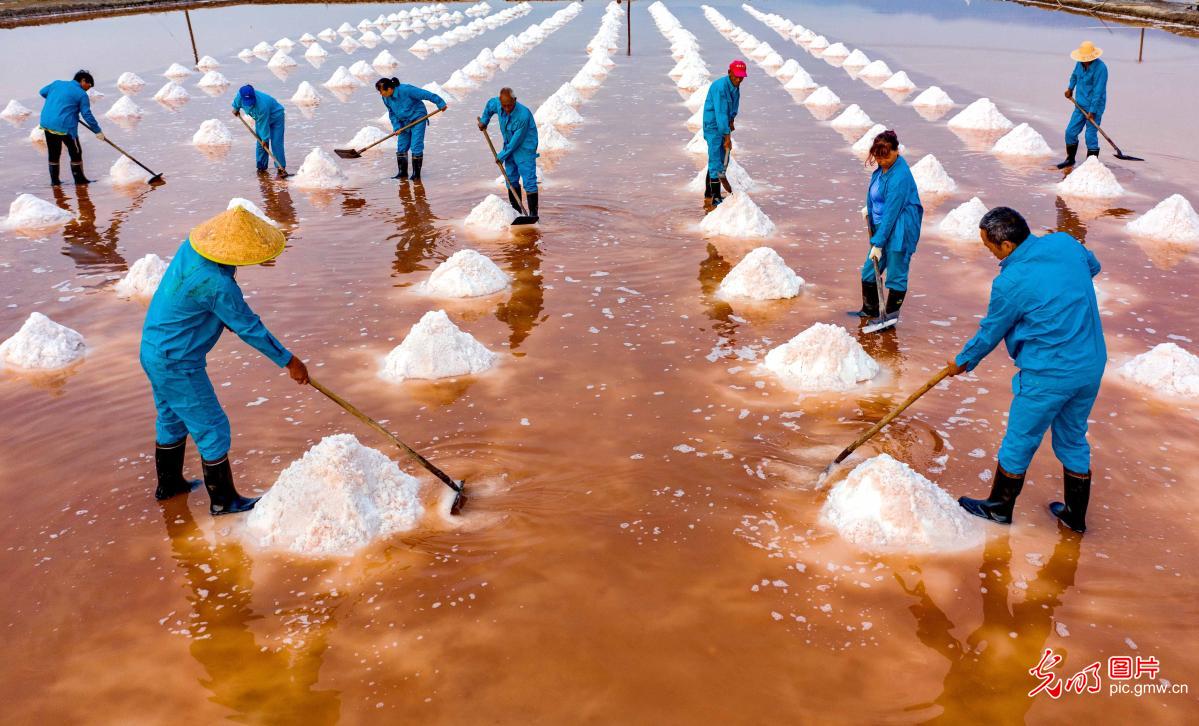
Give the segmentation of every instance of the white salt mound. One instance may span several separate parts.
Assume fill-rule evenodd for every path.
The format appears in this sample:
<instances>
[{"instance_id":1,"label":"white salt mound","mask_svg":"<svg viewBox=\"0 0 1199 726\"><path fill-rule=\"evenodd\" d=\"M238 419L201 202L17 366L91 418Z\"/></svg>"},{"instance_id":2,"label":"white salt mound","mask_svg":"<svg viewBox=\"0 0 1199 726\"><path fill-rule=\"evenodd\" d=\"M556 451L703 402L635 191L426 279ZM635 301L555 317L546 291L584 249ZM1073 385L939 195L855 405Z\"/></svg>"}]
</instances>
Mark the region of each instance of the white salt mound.
<instances>
[{"instance_id":1,"label":"white salt mound","mask_svg":"<svg viewBox=\"0 0 1199 726\"><path fill-rule=\"evenodd\" d=\"M401 343L387 355L380 376L386 380L393 382L400 382L407 379L436 379L479 374L494 366L498 357L469 334L456 327L443 310L426 312Z\"/></svg>"},{"instance_id":2,"label":"white salt mound","mask_svg":"<svg viewBox=\"0 0 1199 726\"><path fill-rule=\"evenodd\" d=\"M419 497L420 484L417 479L405 473L381 452L363 445L352 434L338 434L326 437L282 471L272 487L245 518L246 532L262 547L283 549L299 555L314 556L349 556L373 542L415 527L425 512Z\"/></svg>"},{"instance_id":3,"label":"white salt mound","mask_svg":"<svg viewBox=\"0 0 1199 726\"><path fill-rule=\"evenodd\" d=\"M105 114L106 117L114 120L127 119L134 119L141 118L145 112L128 96L122 96L111 106Z\"/></svg>"},{"instance_id":4,"label":"white salt mound","mask_svg":"<svg viewBox=\"0 0 1199 726\"><path fill-rule=\"evenodd\" d=\"M930 108L941 108L954 105L952 99L938 86L931 86L917 96L911 103L912 106Z\"/></svg>"},{"instance_id":5,"label":"white salt mound","mask_svg":"<svg viewBox=\"0 0 1199 726\"><path fill-rule=\"evenodd\" d=\"M842 42L837 42L828 46L822 53L822 57L837 58L844 58L850 55L849 49Z\"/></svg>"},{"instance_id":6,"label":"white salt mound","mask_svg":"<svg viewBox=\"0 0 1199 726\"><path fill-rule=\"evenodd\" d=\"M958 505L953 497L917 472L886 454L880 454L858 465L847 478L832 489L821 511L821 521L836 530L845 540L869 551L899 551L917 553L958 551L981 545L984 536L982 527Z\"/></svg>"},{"instance_id":7,"label":"white salt mound","mask_svg":"<svg viewBox=\"0 0 1199 726\"><path fill-rule=\"evenodd\" d=\"M923 194L949 194L957 191L957 184L947 173L936 157L932 154L928 154L910 168L919 192Z\"/></svg>"},{"instance_id":8,"label":"white salt mound","mask_svg":"<svg viewBox=\"0 0 1199 726\"><path fill-rule=\"evenodd\" d=\"M802 69L798 62L793 58L787 60L775 73L776 78L784 82L790 81L798 71Z\"/></svg>"},{"instance_id":9,"label":"white salt mound","mask_svg":"<svg viewBox=\"0 0 1199 726\"><path fill-rule=\"evenodd\" d=\"M145 81L135 73L131 72L124 72L119 77L117 81L117 85L120 90L128 92L136 92L141 90L145 85Z\"/></svg>"},{"instance_id":10,"label":"white salt mound","mask_svg":"<svg viewBox=\"0 0 1199 726\"><path fill-rule=\"evenodd\" d=\"M1199 397L1199 358L1174 343L1163 343L1131 359L1118 369L1118 374L1161 395L1194 398Z\"/></svg>"},{"instance_id":11,"label":"white salt mound","mask_svg":"<svg viewBox=\"0 0 1199 726\"><path fill-rule=\"evenodd\" d=\"M536 109L534 115L539 131L547 125L566 127L581 124L584 119L575 108L563 102L556 96L550 96L543 104Z\"/></svg>"},{"instance_id":12,"label":"white salt mound","mask_svg":"<svg viewBox=\"0 0 1199 726\"><path fill-rule=\"evenodd\" d=\"M843 67L852 68L859 68L867 66L871 60L859 49L855 49L846 57L842 64Z\"/></svg>"},{"instance_id":13,"label":"white salt mound","mask_svg":"<svg viewBox=\"0 0 1199 726\"><path fill-rule=\"evenodd\" d=\"M774 223L767 216L753 201L746 192L736 191L725 199L715 210L706 215L700 223L700 229L706 236L724 236L742 238L762 238L772 236L776 230Z\"/></svg>"},{"instance_id":14,"label":"white salt mound","mask_svg":"<svg viewBox=\"0 0 1199 726\"><path fill-rule=\"evenodd\" d=\"M387 134L376 126L372 125L368 125L361 128L347 144L347 148L358 149L362 149L386 137ZM385 148L385 144L377 144L367 152L379 152Z\"/></svg>"},{"instance_id":15,"label":"white salt mound","mask_svg":"<svg viewBox=\"0 0 1199 726\"><path fill-rule=\"evenodd\" d=\"M916 87L907 74L903 71L898 71L880 86L881 90L896 91L911 91Z\"/></svg>"},{"instance_id":16,"label":"white salt mound","mask_svg":"<svg viewBox=\"0 0 1199 726\"><path fill-rule=\"evenodd\" d=\"M1128 223L1125 228L1129 233L1141 237L1151 238L1178 243L1199 243L1199 216L1186 198L1179 194L1174 194L1161 202L1148 212Z\"/></svg>"},{"instance_id":17,"label":"white salt mound","mask_svg":"<svg viewBox=\"0 0 1199 726\"><path fill-rule=\"evenodd\" d=\"M486 256L472 249L464 249L456 252L436 268L421 289L425 294L453 298L465 298L489 295L506 290L511 282L511 278Z\"/></svg>"},{"instance_id":18,"label":"white salt mound","mask_svg":"<svg viewBox=\"0 0 1199 726\"><path fill-rule=\"evenodd\" d=\"M348 89L357 88L363 85L345 66L339 66L328 81L323 84L329 88Z\"/></svg>"},{"instance_id":19,"label":"white salt mound","mask_svg":"<svg viewBox=\"0 0 1199 726\"><path fill-rule=\"evenodd\" d=\"M519 215L508 202L493 194L489 194L486 198L472 209L465 219L465 226L474 230L494 233L506 230Z\"/></svg>"},{"instance_id":20,"label":"white salt mound","mask_svg":"<svg viewBox=\"0 0 1199 726\"><path fill-rule=\"evenodd\" d=\"M574 86L568 82L561 85L554 95L558 97L562 102L576 108L582 104L585 100Z\"/></svg>"},{"instance_id":21,"label":"white salt mound","mask_svg":"<svg viewBox=\"0 0 1199 726\"><path fill-rule=\"evenodd\" d=\"M180 103L188 100L191 96L186 89L173 81L170 81L157 91L152 99L161 103Z\"/></svg>"},{"instance_id":22,"label":"white salt mound","mask_svg":"<svg viewBox=\"0 0 1199 726\"><path fill-rule=\"evenodd\" d=\"M979 223L989 208L977 197L972 197L969 201L962 204L950 211L938 225L938 230L947 236L963 240L979 240Z\"/></svg>"},{"instance_id":23,"label":"white salt mound","mask_svg":"<svg viewBox=\"0 0 1199 726\"><path fill-rule=\"evenodd\" d=\"M125 186L144 183L148 178L148 174L127 157L122 155L110 166L109 175L111 183L118 186Z\"/></svg>"},{"instance_id":24,"label":"white salt mound","mask_svg":"<svg viewBox=\"0 0 1199 726\"><path fill-rule=\"evenodd\" d=\"M1088 157L1082 165L1078 166L1062 181L1055 186L1060 195L1082 198L1089 198L1110 199L1123 195L1124 190L1110 170L1096 157Z\"/></svg>"},{"instance_id":25,"label":"white salt mound","mask_svg":"<svg viewBox=\"0 0 1199 726\"><path fill-rule=\"evenodd\" d=\"M557 129L553 124L547 124L539 127L538 150L542 152L564 151L573 147L573 143L562 134Z\"/></svg>"},{"instance_id":26,"label":"white salt mound","mask_svg":"<svg viewBox=\"0 0 1199 726\"><path fill-rule=\"evenodd\" d=\"M1011 129L1014 124L1003 115L994 103L987 98L980 98L966 107L948 121L948 126L955 129L974 131L990 131Z\"/></svg>"},{"instance_id":27,"label":"white salt mound","mask_svg":"<svg viewBox=\"0 0 1199 726\"><path fill-rule=\"evenodd\" d=\"M830 89L826 86L822 86L806 98L803 103L808 106L835 106L840 105L841 101L839 97Z\"/></svg>"},{"instance_id":28,"label":"white salt mound","mask_svg":"<svg viewBox=\"0 0 1199 726\"><path fill-rule=\"evenodd\" d=\"M376 69L385 68L394 68L399 66L400 62L388 50L384 49L375 58L371 63Z\"/></svg>"},{"instance_id":29,"label":"white salt mound","mask_svg":"<svg viewBox=\"0 0 1199 726\"><path fill-rule=\"evenodd\" d=\"M726 170L726 178L735 192L741 191L746 192L751 191L756 183L734 157L730 157ZM705 191L708 174L706 167L699 171L686 188L688 192L700 193Z\"/></svg>"},{"instance_id":30,"label":"white salt mound","mask_svg":"<svg viewBox=\"0 0 1199 726\"><path fill-rule=\"evenodd\" d=\"M87 349L83 337L77 332L53 321L39 312L32 312L17 333L0 344L0 363L23 369L38 370L59 369L70 365L86 355Z\"/></svg>"},{"instance_id":31,"label":"white salt mound","mask_svg":"<svg viewBox=\"0 0 1199 726\"><path fill-rule=\"evenodd\" d=\"M267 63L268 67L278 69L296 67L297 63L285 50L279 49Z\"/></svg>"},{"instance_id":32,"label":"white salt mound","mask_svg":"<svg viewBox=\"0 0 1199 726\"><path fill-rule=\"evenodd\" d=\"M881 60L876 60L863 67L859 72L859 76L865 78L888 78L892 76L893 72L887 64Z\"/></svg>"},{"instance_id":33,"label":"white salt mound","mask_svg":"<svg viewBox=\"0 0 1199 726\"><path fill-rule=\"evenodd\" d=\"M341 187L347 182L347 178L331 155L320 147L315 147L306 157L303 163L290 182L294 186L301 188L318 189L333 189Z\"/></svg>"},{"instance_id":34,"label":"white salt mound","mask_svg":"<svg viewBox=\"0 0 1199 726\"><path fill-rule=\"evenodd\" d=\"M875 124L864 111L856 104L852 104L831 121L831 126L835 129L842 130L870 128Z\"/></svg>"},{"instance_id":35,"label":"white salt mound","mask_svg":"<svg viewBox=\"0 0 1199 726\"><path fill-rule=\"evenodd\" d=\"M267 216L265 212L257 205L253 202L247 199L239 197L231 198L227 206L227 210L231 210L239 207L253 214L265 222L275 227L280 227L279 223Z\"/></svg>"},{"instance_id":36,"label":"white salt mound","mask_svg":"<svg viewBox=\"0 0 1199 726\"><path fill-rule=\"evenodd\" d=\"M193 71L190 69L178 63L172 63L170 67L162 75L175 81L176 80L185 78L191 75Z\"/></svg>"},{"instance_id":37,"label":"white salt mound","mask_svg":"<svg viewBox=\"0 0 1199 726\"><path fill-rule=\"evenodd\" d=\"M230 83L226 76L215 70L210 70L197 83L197 87L216 89L227 87Z\"/></svg>"},{"instance_id":38,"label":"white salt mound","mask_svg":"<svg viewBox=\"0 0 1199 726\"><path fill-rule=\"evenodd\" d=\"M8 216L0 220L0 228L15 230L27 230L46 229L61 226L73 220L75 215L31 194L24 193L20 195L11 203Z\"/></svg>"},{"instance_id":39,"label":"white salt mound","mask_svg":"<svg viewBox=\"0 0 1199 726\"><path fill-rule=\"evenodd\" d=\"M220 67L222 64L211 56L207 55L201 58L197 63L196 67L201 70L208 71Z\"/></svg>"},{"instance_id":40,"label":"white salt mound","mask_svg":"<svg viewBox=\"0 0 1199 726\"><path fill-rule=\"evenodd\" d=\"M1042 136L1027 123L1021 123L997 141L991 151L997 155L1015 157L1045 157L1053 155L1053 151Z\"/></svg>"},{"instance_id":41,"label":"white salt mound","mask_svg":"<svg viewBox=\"0 0 1199 726\"><path fill-rule=\"evenodd\" d=\"M18 101L14 99L8 102L3 111L0 111L0 118L10 121L21 121L30 116L33 112Z\"/></svg>"},{"instance_id":42,"label":"white salt mound","mask_svg":"<svg viewBox=\"0 0 1199 726\"><path fill-rule=\"evenodd\" d=\"M127 274L115 285L114 290L119 298L151 297L158 287L169 264L156 254L151 253L137 260L131 265Z\"/></svg>"},{"instance_id":43,"label":"white salt mound","mask_svg":"<svg viewBox=\"0 0 1199 726\"><path fill-rule=\"evenodd\" d=\"M192 141L193 145L215 147L232 145L233 138L232 133L226 124L219 119L208 119L203 122L193 136Z\"/></svg>"},{"instance_id":44,"label":"white salt mound","mask_svg":"<svg viewBox=\"0 0 1199 726\"><path fill-rule=\"evenodd\" d=\"M806 391L843 391L852 389L860 382L874 378L879 372L879 366L845 328L833 324L816 323L787 342L771 350L764 359L765 367L777 375L787 386Z\"/></svg>"},{"instance_id":45,"label":"white salt mound","mask_svg":"<svg viewBox=\"0 0 1199 726\"><path fill-rule=\"evenodd\" d=\"M316 60L326 58L329 54L319 43L315 43L306 49L304 56L307 59Z\"/></svg>"},{"instance_id":46,"label":"white salt mound","mask_svg":"<svg viewBox=\"0 0 1199 726\"><path fill-rule=\"evenodd\" d=\"M375 71L370 64L363 60L359 60L352 64L348 69L350 73L359 78L368 78L375 75Z\"/></svg>"},{"instance_id":47,"label":"white salt mound","mask_svg":"<svg viewBox=\"0 0 1199 726\"><path fill-rule=\"evenodd\" d=\"M784 85L784 89L790 91L801 91L816 88L818 84L814 80L806 70L802 68L798 68L787 83Z\"/></svg>"},{"instance_id":48,"label":"white salt mound","mask_svg":"<svg viewBox=\"0 0 1199 726\"><path fill-rule=\"evenodd\" d=\"M292 102L298 105L305 106L311 106L319 104L321 99L314 86L307 81L303 81L299 86L291 98Z\"/></svg>"},{"instance_id":49,"label":"white salt mound","mask_svg":"<svg viewBox=\"0 0 1199 726\"><path fill-rule=\"evenodd\" d=\"M881 124L875 124L860 137L855 143L851 145L851 150L856 154L863 157L867 155L874 142L875 137L880 133L886 130L885 126Z\"/></svg>"},{"instance_id":50,"label":"white salt mound","mask_svg":"<svg viewBox=\"0 0 1199 726\"><path fill-rule=\"evenodd\" d=\"M760 247L751 251L727 274L718 287L717 296L724 298L746 298L756 300L766 300L790 298L796 296L804 282L785 262L777 252L769 247Z\"/></svg>"}]
</instances>

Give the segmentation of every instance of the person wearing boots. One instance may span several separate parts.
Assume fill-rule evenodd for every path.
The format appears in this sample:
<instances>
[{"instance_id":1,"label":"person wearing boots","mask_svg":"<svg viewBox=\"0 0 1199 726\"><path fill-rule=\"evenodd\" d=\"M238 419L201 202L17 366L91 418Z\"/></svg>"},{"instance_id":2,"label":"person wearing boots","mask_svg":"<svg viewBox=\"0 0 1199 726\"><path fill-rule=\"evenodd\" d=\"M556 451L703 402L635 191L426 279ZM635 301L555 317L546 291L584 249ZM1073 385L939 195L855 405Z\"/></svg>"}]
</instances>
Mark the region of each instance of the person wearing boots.
<instances>
[{"instance_id":1,"label":"person wearing boots","mask_svg":"<svg viewBox=\"0 0 1199 726\"><path fill-rule=\"evenodd\" d=\"M499 116L498 122L504 143L503 147L497 154L510 185L509 200L514 209L521 211L520 198L521 182L523 178L528 205L527 214L535 220L538 216L538 193L536 165L538 142L537 126L532 113L525 105L519 103L511 88L501 88L500 95L488 101L478 121L479 130L486 130L492 116Z\"/></svg>"},{"instance_id":2,"label":"person wearing boots","mask_svg":"<svg viewBox=\"0 0 1199 726\"><path fill-rule=\"evenodd\" d=\"M1092 278L1102 269L1095 255L1067 233L1057 232L1040 237L1031 235L1024 217L1008 207L991 209L980 221L980 240L999 261L1000 272L993 282L987 313L978 330L956 357L949 360L950 376L974 369L1002 339L1019 370L1011 383L1014 393L990 495L985 499L959 498L959 504L970 514L1004 524L1011 524L1014 504L1023 486L1028 467L1047 429L1052 429L1052 447L1064 470L1064 502L1053 502L1048 508L1064 525L1083 533L1091 483L1090 449L1086 437L1089 416L1098 392L1108 357Z\"/></svg>"},{"instance_id":3,"label":"person wearing boots","mask_svg":"<svg viewBox=\"0 0 1199 726\"><path fill-rule=\"evenodd\" d=\"M428 114L423 101L433 102L441 111L449 107L441 96L413 85L400 83L397 77L379 79L375 85L387 110L392 127L396 131ZM408 156L411 151L412 168L411 181L420 181L423 159L425 131L429 123L426 119L397 136L396 154L398 171L392 179L409 180Z\"/></svg>"},{"instance_id":4,"label":"person wearing boots","mask_svg":"<svg viewBox=\"0 0 1199 726\"><path fill-rule=\"evenodd\" d=\"M703 133L707 148L707 173L704 200L704 211L710 212L723 201L721 193L721 181L725 176L728 156L732 148L731 134L735 129L735 118L739 110L740 86L747 74L746 65L742 60L735 60L730 63L727 75L713 82L706 95L703 110Z\"/></svg>"},{"instance_id":5,"label":"person wearing boots","mask_svg":"<svg viewBox=\"0 0 1199 726\"><path fill-rule=\"evenodd\" d=\"M58 80L47 85L38 92L45 100L40 116L39 126L44 132L47 144L51 185L60 186L60 164L61 150L65 146L68 152L74 184L85 185L91 181L84 175L81 143L78 137L79 118L102 141L106 139L90 107L90 100L87 93L94 85L94 79L87 70L76 71L72 81Z\"/></svg>"},{"instance_id":6,"label":"person wearing boots","mask_svg":"<svg viewBox=\"0 0 1199 726\"><path fill-rule=\"evenodd\" d=\"M286 111L283 105L270 95L257 90L251 85L244 85L239 90L232 103L232 114L238 117L243 110L254 122L254 131L261 143L255 145L257 170L263 172L267 170L273 153L279 175L286 175L286 160L284 142Z\"/></svg>"},{"instance_id":7,"label":"person wearing boots","mask_svg":"<svg viewBox=\"0 0 1199 726\"><path fill-rule=\"evenodd\" d=\"M1106 104L1106 94L1108 71L1105 63L1099 59L1103 51L1090 41L1084 41L1079 48L1071 52L1071 56L1076 62L1064 95L1079 105L1074 108L1065 132L1066 158L1056 166L1061 170L1075 166L1079 135L1084 131L1088 157L1099 155L1098 127L1101 123ZM1092 116L1089 121L1086 114ZM1080 111L1078 106L1087 112Z\"/></svg>"},{"instance_id":8,"label":"person wearing boots","mask_svg":"<svg viewBox=\"0 0 1199 726\"><path fill-rule=\"evenodd\" d=\"M917 187L907 162L899 153L900 146L895 130L886 130L875 136L866 163L875 165L866 196L866 219L870 237L870 249L861 270L862 307L849 315L867 319L879 318L881 312L889 317L898 315L907 293L910 264L920 238L923 210ZM885 275L886 301L880 301L875 272L875 266Z\"/></svg>"},{"instance_id":9,"label":"person wearing boots","mask_svg":"<svg viewBox=\"0 0 1199 726\"><path fill-rule=\"evenodd\" d=\"M232 208L195 227L178 249L152 299L144 323L140 349L140 362L151 384L156 411L156 498L161 500L189 492L200 483L183 478L186 438L190 434L200 451L211 514L220 515L248 511L258 499L240 496L234 485L228 454L231 442L230 425L206 372L206 357L226 327L280 367L286 367L291 378L301 385L308 382L307 367L272 335L244 299L235 277L237 266L261 264L278 256L286 246L283 233L241 207Z\"/></svg>"}]
</instances>

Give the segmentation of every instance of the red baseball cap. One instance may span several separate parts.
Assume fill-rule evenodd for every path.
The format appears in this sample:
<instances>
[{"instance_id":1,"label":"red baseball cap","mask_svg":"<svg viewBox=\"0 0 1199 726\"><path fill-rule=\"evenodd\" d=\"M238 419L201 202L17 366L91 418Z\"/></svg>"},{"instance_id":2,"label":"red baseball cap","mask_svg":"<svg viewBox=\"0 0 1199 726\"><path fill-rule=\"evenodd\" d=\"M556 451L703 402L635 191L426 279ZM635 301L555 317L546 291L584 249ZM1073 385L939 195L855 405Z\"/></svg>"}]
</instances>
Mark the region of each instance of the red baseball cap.
<instances>
[{"instance_id":1,"label":"red baseball cap","mask_svg":"<svg viewBox=\"0 0 1199 726\"><path fill-rule=\"evenodd\" d=\"M741 60L735 60L730 63L729 68L730 73L735 77L744 78L747 76L747 68L745 62Z\"/></svg>"}]
</instances>

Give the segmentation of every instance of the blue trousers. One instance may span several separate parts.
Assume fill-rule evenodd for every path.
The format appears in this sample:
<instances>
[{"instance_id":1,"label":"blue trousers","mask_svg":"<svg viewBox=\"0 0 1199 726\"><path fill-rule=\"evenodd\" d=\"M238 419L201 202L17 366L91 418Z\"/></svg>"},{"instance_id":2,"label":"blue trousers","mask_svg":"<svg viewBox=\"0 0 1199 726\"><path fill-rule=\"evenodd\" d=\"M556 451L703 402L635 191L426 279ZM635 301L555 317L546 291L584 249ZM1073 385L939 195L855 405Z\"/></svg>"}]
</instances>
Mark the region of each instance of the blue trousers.
<instances>
[{"instance_id":1,"label":"blue trousers","mask_svg":"<svg viewBox=\"0 0 1199 726\"><path fill-rule=\"evenodd\" d=\"M228 453L231 443L230 423L217 398L205 368L180 368L165 365L160 361L142 358L141 363L151 384L156 412L156 441L160 444L170 444L180 441L190 433L204 461L217 461Z\"/></svg>"},{"instance_id":2,"label":"blue trousers","mask_svg":"<svg viewBox=\"0 0 1199 726\"><path fill-rule=\"evenodd\" d=\"M711 179L717 179L724 176L726 172L726 153L723 147L723 136L717 134L713 135L705 134L705 139L707 146L708 157L707 162L708 177Z\"/></svg>"},{"instance_id":3,"label":"blue trousers","mask_svg":"<svg viewBox=\"0 0 1199 726\"><path fill-rule=\"evenodd\" d=\"M405 131L397 136L397 141L396 152L401 155L410 152L414 156L423 156L425 132L429 122L425 121ZM412 122L408 121L404 124Z\"/></svg>"},{"instance_id":4,"label":"blue trousers","mask_svg":"<svg viewBox=\"0 0 1199 726\"><path fill-rule=\"evenodd\" d=\"M1050 386L1027 374L1017 373L1012 382L1014 396L1011 403L1007 428L998 456L1000 465L1010 473L1019 475L1025 473L1047 429L1052 429L1052 447L1057 458L1067 470L1078 473L1090 472L1090 448L1086 438L1088 419L1099 390L1100 382L1099 378L1063 388L1060 381Z\"/></svg>"},{"instance_id":5,"label":"blue trousers","mask_svg":"<svg viewBox=\"0 0 1199 726\"><path fill-rule=\"evenodd\" d=\"M503 161L505 173L509 182L514 188L518 188L523 178L525 191L529 193L534 193L538 192L536 172L536 155L520 156L513 154Z\"/></svg>"},{"instance_id":6,"label":"blue trousers","mask_svg":"<svg viewBox=\"0 0 1199 726\"><path fill-rule=\"evenodd\" d=\"M259 135L260 139L267 143L277 160L279 165L286 168L286 160L284 148L284 140L285 124L284 117L281 113L271 117L267 135ZM263 149L261 144L256 144L256 165L259 170L266 170L271 160L267 151Z\"/></svg>"},{"instance_id":7,"label":"blue trousers","mask_svg":"<svg viewBox=\"0 0 1199 726\"><path fill-rule=\"evenodd\" d=\"M1086 148L1091 151L1100 149L1097 129L1096 125L1089 123L1084 115L1076 107L1065 130L1065 141L1067 145L1078 143L1079 135L1085 131ZM1102 124L1102 112L1092 114L1097 124Z\"/></svg>"},{"instance_id":8,"label":"blue trousers","mask_svg":"<svg viewBox=\"0 0 1199 726\"><path fill-rule=\"evenodd\" d=\"M878 263L880 271L885 275L885 287L891 290L906 291L908 287L908 275L912 253L888 245ZM862 267L861 278L864 282L875 282L874 266L868 256Z\"/></svg>"}]
</instances>

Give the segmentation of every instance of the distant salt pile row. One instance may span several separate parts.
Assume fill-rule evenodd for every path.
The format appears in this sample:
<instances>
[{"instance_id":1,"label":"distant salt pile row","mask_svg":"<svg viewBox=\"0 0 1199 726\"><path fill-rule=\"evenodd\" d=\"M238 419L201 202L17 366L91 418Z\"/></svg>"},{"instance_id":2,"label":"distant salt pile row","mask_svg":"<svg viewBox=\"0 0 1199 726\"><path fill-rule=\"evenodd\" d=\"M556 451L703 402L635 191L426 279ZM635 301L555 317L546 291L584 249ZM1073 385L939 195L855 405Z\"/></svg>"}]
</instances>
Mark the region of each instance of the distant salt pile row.
<instances>
[{"instance_id":1,"label":"distant salt pile row","mask_svg":"<svg viewBox=\"0 0 1199 726\"><path fill-rule=\"evenodd\" d=\"M476 375L487 371L498 362L499 356L488 349L471 335L457 327L443 310L426 312L400 344L386 356L379 376L385 380L396 383L411 379L431 380Z\"/></svg>"},{"instance_id":2,"label":"distant salt pile row","mask_svg":"<svg viewBox=\"0 0 1199 726\"><path fill-rule=\"evenodd\" d=\"M778 376L784 385L797 390L813 392L826 391L847 391L875 377L880 371L879 365L869 356L855 338L844 327L823 323L816 323L785 343L771 350L764 359L764 368Z\"/></svg>"},{"instance_id":3,"label":"distant salt pile row","mask_svg":"<svg viewBox=\"0 0 1199 726\"><path fill-rule=\"evenodd\" d=\"M39 312L32 312L17 332L0 343L0 368L9 367L33 371L53 370L67 367L86 356L87 347L82 336L78 332L56 322Z\"/></svg>"},{"instance_id":4,"label":"distant salt pile row","mask_svg":"<svg viewBox=\"0 0 1199 726\"><path fill-rule=\"evenodd\" d=\"M1199 398L1199 357L1191 353L1174 343L1162 343L1124 363L1117 371L1120 376L1132 382L1149 389L1156 394L1167 397Z\"/></svg>"},{"instance_id":5,"label":"distant salt pile row","mask_svg":"<svg viewBox=\"0 0 1199 726\"><path fill-rule=\"evenodd\" d=\"M476 37L489 30L497 28L531 12L532 6L527 2L523 2L485 18L477 18L466 24L440 34L416 41L408 50L414 55L421 58L427 57L431 53L438 53L448 48Z\"/></svg>"}]
</instances>

